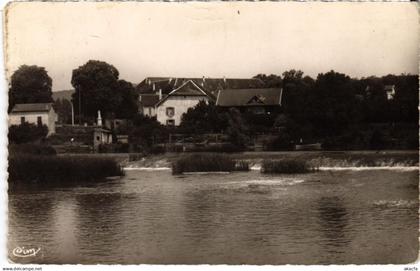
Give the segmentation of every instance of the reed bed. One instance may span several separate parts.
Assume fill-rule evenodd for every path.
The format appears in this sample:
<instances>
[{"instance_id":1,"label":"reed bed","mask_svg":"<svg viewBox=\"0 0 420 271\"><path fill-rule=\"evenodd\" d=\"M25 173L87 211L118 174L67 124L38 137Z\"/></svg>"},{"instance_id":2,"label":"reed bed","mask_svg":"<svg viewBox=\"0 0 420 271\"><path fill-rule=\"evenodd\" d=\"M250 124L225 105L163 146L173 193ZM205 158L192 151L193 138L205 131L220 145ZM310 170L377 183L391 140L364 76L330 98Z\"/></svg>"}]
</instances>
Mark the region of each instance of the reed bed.
<instances>
[{"instance_id":1,"label":"reed bed","mask_svg":"<svg viewBox=\"0 0 420 271\"><path fill-rule=\"evenodd\" d=\"M286 159L282 159L280 160L263 160L262 162L261 169L261 173L283 173L288 174L303 173L307 173L312 172L317 170L318 169L310 165L305 161L304 160Z\"/></svg>"},{"instance_id":2,"label":"reed bed","mask_svg":"<svg viewBox=\"0 0 420 271\"><path fill-rule=\"evenodd\" d=\"M236 161L226 155L214 153L209 154L192 154L183 156L177 160L172 163L172 174L181 174L185 172L230 172L235 170Z\"/></svg>"},{"instance_id":3,"label":"reed bed","mask_svg":"<svg viewBox=\"0 0 420 271\"><path fill-rule=\"evenodd\" d=\"M98 181L113 176L123 176L124 172L118 163L113 159L109 158L75 157L41 156L39 155L14 155L9 158L9 182L51 182L55 183L72 182Z\"/></svg>"}]
</instances>

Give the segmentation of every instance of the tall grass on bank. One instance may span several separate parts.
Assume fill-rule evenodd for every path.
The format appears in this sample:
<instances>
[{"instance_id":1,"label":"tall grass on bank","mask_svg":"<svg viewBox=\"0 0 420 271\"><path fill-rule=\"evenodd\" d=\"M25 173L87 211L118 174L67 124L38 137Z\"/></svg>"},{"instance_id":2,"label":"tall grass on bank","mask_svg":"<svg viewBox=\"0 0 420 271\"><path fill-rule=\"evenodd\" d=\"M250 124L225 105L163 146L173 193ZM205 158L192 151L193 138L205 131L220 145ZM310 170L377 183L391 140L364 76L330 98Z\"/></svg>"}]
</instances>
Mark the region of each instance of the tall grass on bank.
<instances>
[{"instance_id":1,"label":"tall grass on bank","mask_svg":"<svg viewBox=\"0 0 420 271\"><path fill-rule=\"evenodd\" d=\"M316 169L308 164L306 161L302 160L283 159L281 160L263 160L261 167L261 173L284 173L288 174L301 173L306 173L315 171Z\"/></svg>"},{"instance_id":2,"label":"tall grass on bank","mask_svg":"<svg viewBox=\"0 0 420 271\"><path fill-rule=\"evenodd\" d=\"M55 183L70 182L78 182L102 180L107 177L125 175L119 164L114 159L108 158L74 157L40 156L19 154L9 157L9 182L51 182Z\"/></svg>"},{"instance_id":3,"label":"tall grass on bank","mask_svg":"<svg viewBox=\"0 0 420 271\"><path fill-rule=\"evenodd\" d=\"M172 170L173 174L181 174L185 172L227 172L234 171L236 162L233 159L226 155L220 154L192 154L183 156L176 161L172 165Z\"/></svg>"}]
</instances>

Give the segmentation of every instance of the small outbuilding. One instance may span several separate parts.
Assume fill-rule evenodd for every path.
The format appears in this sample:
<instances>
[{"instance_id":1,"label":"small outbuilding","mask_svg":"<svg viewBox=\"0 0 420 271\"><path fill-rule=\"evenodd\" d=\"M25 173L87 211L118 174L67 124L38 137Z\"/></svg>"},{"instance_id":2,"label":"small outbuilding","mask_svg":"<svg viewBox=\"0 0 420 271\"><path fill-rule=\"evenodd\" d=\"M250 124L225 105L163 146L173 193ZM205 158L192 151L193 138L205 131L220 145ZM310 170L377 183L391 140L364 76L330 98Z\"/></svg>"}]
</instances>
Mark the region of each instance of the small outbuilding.
<instances>
[{"instance_id":1,"label":"small outbuilding","mask_svg":"<svg viewBox=\"0 0 420 271\"><path fill-rule=\"evenodd\" d=\"M48 136L56 132L55 122L57 121L57 115L51 103L28 103L24 104L16 104L13 108L9 115L9 126L22 124L26 122L38 125L46 125L48 128Z\"/></svg>"}]
</instances>

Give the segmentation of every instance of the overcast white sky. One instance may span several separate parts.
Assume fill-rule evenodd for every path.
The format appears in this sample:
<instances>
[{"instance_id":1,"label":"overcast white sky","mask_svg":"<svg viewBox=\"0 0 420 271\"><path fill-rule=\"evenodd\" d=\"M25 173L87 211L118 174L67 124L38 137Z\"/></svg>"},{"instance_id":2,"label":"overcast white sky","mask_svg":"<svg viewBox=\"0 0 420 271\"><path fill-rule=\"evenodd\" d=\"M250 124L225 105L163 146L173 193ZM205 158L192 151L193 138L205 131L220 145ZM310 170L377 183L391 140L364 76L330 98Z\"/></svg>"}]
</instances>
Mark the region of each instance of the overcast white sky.
<instances>
[{"instance_id":1,"label":"overcast white sky","mask_svg":"<svg viewBox=\"0 0 420 271\"><path fill-rule=\"evenodd\" d=\"M291 68L299 69L314 77L321 72L326 72L332 69L357 77L377 75L408 73L418 74L418 11L415 3L327 3L269 2L157 3L125 2L114 3L70 2L51 3L39 2L13 3L8 9L6 27L6 60L8 77L22 64L44 66L53 80L53 90L71 89L71 71L91 59L102 60L114 65L120 72L120 78L136 83L148 76L211 77L231 77L246 78L261 73L280 73Z\"/></svg>"}]
</instances>

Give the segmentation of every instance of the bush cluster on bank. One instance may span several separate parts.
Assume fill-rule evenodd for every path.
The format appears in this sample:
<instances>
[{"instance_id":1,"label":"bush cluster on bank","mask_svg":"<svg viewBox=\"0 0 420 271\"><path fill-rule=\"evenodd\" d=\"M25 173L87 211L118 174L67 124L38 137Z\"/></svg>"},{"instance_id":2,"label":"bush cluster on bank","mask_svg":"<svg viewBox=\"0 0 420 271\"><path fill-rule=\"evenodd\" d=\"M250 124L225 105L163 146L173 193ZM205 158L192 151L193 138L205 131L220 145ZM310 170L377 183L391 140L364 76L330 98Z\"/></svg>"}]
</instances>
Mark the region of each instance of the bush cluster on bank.
<instances>
[{"instance_id":1,"label":"bush cluster on bank","mask_svg":"<svg viewBox=\"0 0 420 271\"><path fill-rule=\"evenodd\" d=\"M56 151L53 147L49 145L39 144L33 144L27 143L25 144L9 144L8 148L9 154L13 155L17 154L44 155L56 155Z\"/></svg>"},{"instance_id":2,"label":"bush cluster on bank","mask_svg":"<svg viewBox=\"0 0 420 271\"><path fill-rule=\"evenodd\" d=\"M306 173L315 171L316 169L308 164L306 161L302 160L283 159L281 160L263 160L261 167L261 172L264 173L284 173L288 174L299 173Z\"/></svg>"},{"instance_id":3,"label":"bush cluster on bank","mask_svg":"<svg viewBox=\"0 0 420 271\"><path fill-rule=\"evenodd\" d=\"M234 171L236 167L236 163L233 159L226 155L220 154L192 154L183 156L176 161L172 165L172 170L173 174L181 174L185 172L227 172Z\"/></svg>"},{"instance_id":4,"label":"bush cluster on bank","mask_svg":"<svg viewBox=\"0 0 420 271\"><path fill-rule=\"evenodd\" d=\"M56 183L67 182L88 181L99 180L112 176L121 176L125 174L120 166L115 160L108 158L68 157L48 156L24 154L17 154L9 157L9 182L52 182Z\"/></svg>"}]
</instances>

